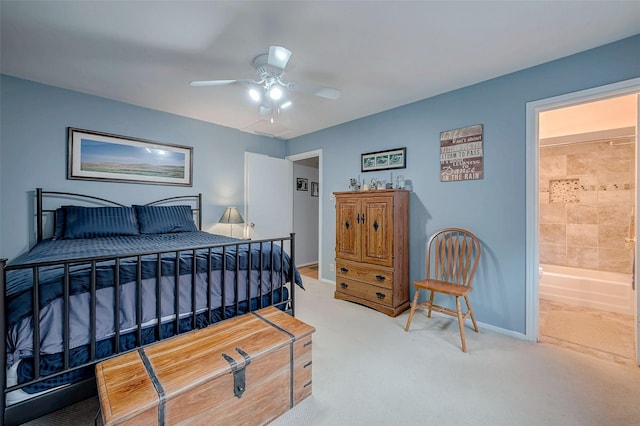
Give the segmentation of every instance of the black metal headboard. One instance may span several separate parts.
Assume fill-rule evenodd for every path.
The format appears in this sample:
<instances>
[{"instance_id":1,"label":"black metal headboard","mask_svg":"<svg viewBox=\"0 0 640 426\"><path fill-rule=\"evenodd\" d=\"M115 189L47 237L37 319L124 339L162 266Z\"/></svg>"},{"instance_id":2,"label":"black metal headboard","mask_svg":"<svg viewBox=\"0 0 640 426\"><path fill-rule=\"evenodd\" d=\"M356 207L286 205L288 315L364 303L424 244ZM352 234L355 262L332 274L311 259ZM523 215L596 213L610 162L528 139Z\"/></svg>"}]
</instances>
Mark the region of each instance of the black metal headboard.
<instances>
[{"instance_id":1,"label":"black metal headboard","mask_svg":"<svg viewBox=\"0 0 640 426\"><path fill-rule=\"evenodd\" d=\"M45 215L51 215L53 218L54 229L56 219L55 214L56 208L60 207L62 203L55 208L44 209L44 198L59 198L65 200L64 204L68 204L71 200L102 205L124 207L127 205L103 198L89 195L66 192L54 191L46 191L41 188L36 188L36 220L37 242L44 240L44 228L43 224ZM195 204L192 209L198 229L202 229L202 193L195 195L174 196L150 202L143 205L156 205L173 204L177 202L185 201Z\"/></svg>"}]
</instances>

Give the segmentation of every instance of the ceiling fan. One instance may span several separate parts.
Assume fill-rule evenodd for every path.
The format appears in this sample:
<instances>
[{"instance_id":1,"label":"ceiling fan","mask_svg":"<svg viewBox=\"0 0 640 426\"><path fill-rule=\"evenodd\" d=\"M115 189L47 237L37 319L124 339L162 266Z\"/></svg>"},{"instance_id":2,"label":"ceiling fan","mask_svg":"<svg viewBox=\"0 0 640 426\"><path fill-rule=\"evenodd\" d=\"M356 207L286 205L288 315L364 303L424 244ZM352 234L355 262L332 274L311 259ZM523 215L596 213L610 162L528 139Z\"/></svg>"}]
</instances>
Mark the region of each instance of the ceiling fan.
<instances>
[{"instance_id":1,"label":"ceiling fan","mask_svg":"<svg viewBox=\"0 0 640 426\"><path fill-rule=\"evenodd\" d=\"M283 81L284 71L292 52L282 46L270 46L268 53L258 55L253 59L252 64L258 77L257 80L238 79L226 80L194 81L190 83L193 87L206 86L216 86L236 84L245 84L249 86L249 95L253 101L260 104L260 115L268 115L291 106L291 101L287 95L287 90L309 94L332 100L340 99L341 94L340 90L308 83L292 82Z\"/></svg>"}]
</instances>

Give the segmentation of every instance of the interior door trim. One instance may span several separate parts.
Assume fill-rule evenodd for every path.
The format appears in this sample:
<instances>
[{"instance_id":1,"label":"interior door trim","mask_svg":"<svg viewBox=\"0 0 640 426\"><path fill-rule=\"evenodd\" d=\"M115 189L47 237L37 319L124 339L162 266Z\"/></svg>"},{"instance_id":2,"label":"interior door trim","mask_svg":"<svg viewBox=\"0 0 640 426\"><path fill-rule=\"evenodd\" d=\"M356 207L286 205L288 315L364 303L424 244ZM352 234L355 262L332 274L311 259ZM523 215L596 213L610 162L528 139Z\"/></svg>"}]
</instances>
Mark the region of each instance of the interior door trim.
<instances>
[{"instance_id":1,"label":"interior door trim","mask_svg":"<svg viewBox=\"0 0 640 426\"><path fill-rule=\"evenodd\" d=\"M538 230L539 226L538 212L539 200L539 151L538 118L540 112L607 98L640 93L640 77L620 82L527 103L526 108L526 255L525 279L526 291L526 325L525 339L534 342L538 340L539 326L539 290L538 286L539 244ZM640 188L636 188L636 205L639 201ZM636 361L640 364L640 348L636 354ZM640 233L640 227L636 227L636 242ZM636 276L638 276L639 265L636 261ZM636 310L640 309L640 303L637 303ZM637 299L640 292L636 291ZM636 259L638 251L636 244ZM636 149L637 156L640 150ZM638 178L638 170L635 177Z\"/></svg>"}]
</instances>

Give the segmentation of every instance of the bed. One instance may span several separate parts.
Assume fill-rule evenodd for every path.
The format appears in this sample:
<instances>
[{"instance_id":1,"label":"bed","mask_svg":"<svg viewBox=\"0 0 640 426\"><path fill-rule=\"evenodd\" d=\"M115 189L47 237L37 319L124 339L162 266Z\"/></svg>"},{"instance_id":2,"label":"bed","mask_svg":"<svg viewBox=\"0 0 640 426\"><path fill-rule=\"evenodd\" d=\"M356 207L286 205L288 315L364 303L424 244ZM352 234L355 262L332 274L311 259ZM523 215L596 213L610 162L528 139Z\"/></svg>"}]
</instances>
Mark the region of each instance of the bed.
<instances>
[{"instance_id":1,"label":"bed","mask_svg":"<svg viewBox=\"0 0 640 426\"><path fill-rule=\"evenodd\" d=\"M271 240L241 240L201 231L201 195L172 197L145 204L129 206L94 196L62 192L45 191L39 188L35 192L36 218L36 244L28 252L9 262L0 259L0 289L4 295L0 327L6 333L0 344L4 356L0 357L3 391L0 405L5 425L19 424L84 399L95 394L94 366L97 362L173 336L268 306L274 306L295 315L295 283L302 288L302 280L295 266L294 250L295 246L294 234Z\"/></svg>"}]
</instances>

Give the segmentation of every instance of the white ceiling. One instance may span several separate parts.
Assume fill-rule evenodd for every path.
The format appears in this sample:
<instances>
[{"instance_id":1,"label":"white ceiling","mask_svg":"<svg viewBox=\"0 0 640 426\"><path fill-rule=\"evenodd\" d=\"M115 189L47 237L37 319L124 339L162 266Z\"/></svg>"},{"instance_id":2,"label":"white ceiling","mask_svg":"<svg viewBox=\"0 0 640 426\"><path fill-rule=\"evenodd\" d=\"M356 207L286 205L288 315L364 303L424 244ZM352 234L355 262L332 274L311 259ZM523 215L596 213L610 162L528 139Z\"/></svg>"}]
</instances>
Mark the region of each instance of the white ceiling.
<instances>
[{"instance_id":1,"label":"white ceiling","mask_svg":"<svg viewBox=\"0 0 640 426\"><path fill-rule=\"evenodd\" d=\"M217 1L1 1L1 71L6 74L248 131L264 132L285 140L296 137L625 38L640 33L640 1ZM284 79L340 88L343 97L335 101L299 93L290 93L294 106L275 117L271 125L240 86L190 87L192 80L253 79L252 58L267 51L269 45L281 45L293 51Z\"/></svg>"}]
</instances>

